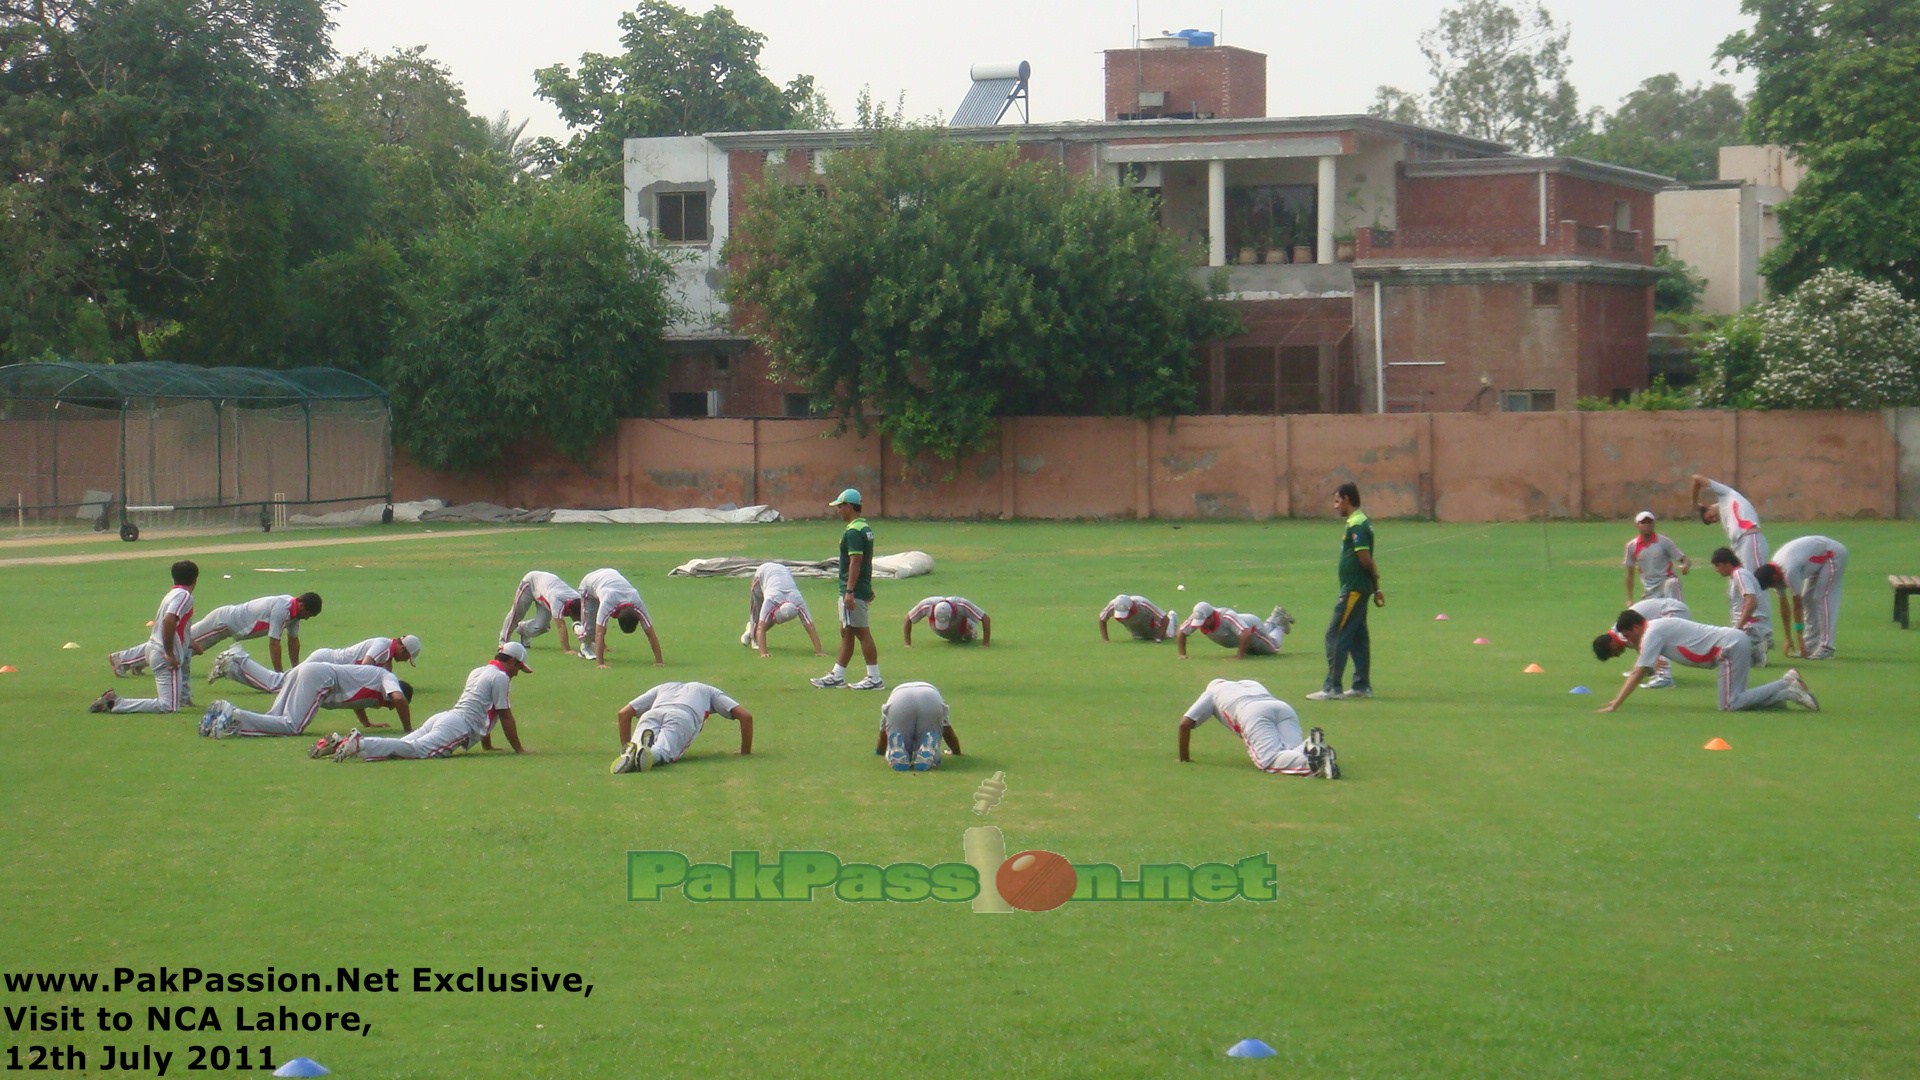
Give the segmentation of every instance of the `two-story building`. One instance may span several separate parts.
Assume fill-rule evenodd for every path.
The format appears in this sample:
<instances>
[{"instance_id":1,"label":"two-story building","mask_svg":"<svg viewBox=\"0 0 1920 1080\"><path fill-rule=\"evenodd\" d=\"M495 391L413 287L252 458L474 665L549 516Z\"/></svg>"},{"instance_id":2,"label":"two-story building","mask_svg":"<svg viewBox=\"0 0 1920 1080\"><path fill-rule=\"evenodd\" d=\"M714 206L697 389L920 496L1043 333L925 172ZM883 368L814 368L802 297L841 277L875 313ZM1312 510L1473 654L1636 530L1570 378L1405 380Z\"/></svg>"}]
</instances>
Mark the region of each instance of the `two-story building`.
<instances>
[{"instance_id":1,"label":"two-story building","mask_svg":"<svg viewBox=\"0 0 1920 1080\"><path fill-rule=\"evenodd\" d=\"M1224 341L1194 343L1200 410L1219 413L1546 410L1570 408L1577 397L1621 395L1647 385L1646 338L1651 320L1653 195L1667 178L1578 159L1517 157L1498 144L1365 116L1267 117L1266 58L1257 52L1171 37L1106 53L1106 117L1100 121L949 128L949 138L991 143L1017 140L1023 156L1156 196L1162 226L1191 242L1200 276L1222 269L1244 333ZM754 131L626 142L626 221L674 253L687 320L672 329L676 354L664 406L672 416L805 416L806 397L771 377L769 358L739 332L723 299L725 241L736 218L743 179L817 184L832 154L860 146L862 131Z\"/></svg>"}]
</instances>

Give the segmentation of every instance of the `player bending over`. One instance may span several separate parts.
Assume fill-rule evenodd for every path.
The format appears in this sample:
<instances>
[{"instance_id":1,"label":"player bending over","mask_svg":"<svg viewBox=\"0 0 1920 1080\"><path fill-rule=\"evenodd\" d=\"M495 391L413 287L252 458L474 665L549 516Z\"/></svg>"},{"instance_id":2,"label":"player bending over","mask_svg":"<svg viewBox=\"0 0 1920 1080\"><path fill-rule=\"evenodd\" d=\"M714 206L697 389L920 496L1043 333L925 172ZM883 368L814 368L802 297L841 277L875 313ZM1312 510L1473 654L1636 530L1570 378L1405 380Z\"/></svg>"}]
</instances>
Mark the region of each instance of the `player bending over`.
<instances>
[{"instance_id":1,"label":"player bending over","mask_svg":"<svg viewBox=\"0 0 1920 1080\"><path fill-rule=\"evenodd\" d=\"M610 767L613 774L650 771L654 766L679 761L703 729L707 715L723 714L740 722L740 756L751 755L753 728L752 714L724 692L708 684L696 682L666 682L653 687L618 710L617 721L623 751Z\"/></svg>"},{"instance_id":2,"label":"player bending over","mask_svg":"<svg viewBox=\"0 0 1920 1080\"><path fill-rule=\"evenodd\" d=\"M962 753L960 743L950 723L948 706L940 692L932 684L922 681L910 681L895 688L882 708L879 735L875 753L884 756L888 765L896 771L930 771L942 763L942 740L949 752L958 757Z\"/></svg>"},{"instance_id":3,"label":"player bending over","mask_svg":"<svg viewBox=\"0 0 1920 1080\"><path fill-rule=\"evenodd\" d=\"M1192 729L1214 717L1241 738L1255 767L1267 773L1339 779L1341 775L1335 751L1325 743L1323 730L1315 726L1303 739L1298 715L1290 705L1276 698L1259 681L1214 679L1180 718L1178 730L1179 761L1189 763Z\"/></svg>"}]
</instances>

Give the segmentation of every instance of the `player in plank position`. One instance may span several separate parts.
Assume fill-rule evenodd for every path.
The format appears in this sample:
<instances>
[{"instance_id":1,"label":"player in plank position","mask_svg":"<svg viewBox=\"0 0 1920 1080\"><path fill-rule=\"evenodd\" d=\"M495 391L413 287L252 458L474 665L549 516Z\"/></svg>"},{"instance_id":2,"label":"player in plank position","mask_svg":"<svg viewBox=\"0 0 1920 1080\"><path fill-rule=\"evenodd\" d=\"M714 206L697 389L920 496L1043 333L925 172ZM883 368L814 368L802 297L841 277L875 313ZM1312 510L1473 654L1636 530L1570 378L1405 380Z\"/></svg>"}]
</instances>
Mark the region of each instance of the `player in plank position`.
<instances>
[{"instance_id":1,"label":"player in plank position","mask_svg":"<svg viewBox=\"0 0 1920 1080\"><path fill-rule=\"evenodd\" d=\"M321 648L312 650L302 663L365 664L391 670L396 661L404 660L416 666L421 644L419 636L409 634L395 637L373 637L344 648ZM210 684L224 677L256 690L271 693L279 693L290 672L276 672L252 659L243 646L236 644L216 656L207 679Z\"/></svg>"},{"instance_id":2,"label":"player in plank position","mask_svg":"<svg viewBox=\"0 0 1920 1080\"><path fill-rule=\"evenodd\" d=\"M582 594L557 575L541 570L533 570L524 575L517 587L515 597L503 622L499 640L503 643L509 640L517 640L529 646L532 639L545 633L557 617L562 652L572 652L569 629L572 621L580 618L582 611Z\"/></svg>"},{"instance_id":3,"label":"player in plank position","mask_svg":"<svg viewBox=\"0 0 1920 1080\"><path fill-rule=\"evenodd\" d=\"M696 682L668 682L654 686L621 708L616 717L623 751L610 767L613 774L648 771L657 765L679 761L703 729L706 716L717 714L731 717L740 723L740 756L751 755L753 715L723 691L708 684Z\"/></svg>"},{"instance_id":4,"label":"player in plank position","mask_svg":"<svg viewBox=\"0 0 1920 1080\"><path fill-rule=\"evenodd\" d=\"M1730 625L1745 632L1752 643L1752 667L1766 668L1773 643L1773 638L1768 610L1761 588L1752 570L1742 566L1737 555L1729 547L1715 549L1711 559L1715 571L1728 580L1728 596L1730 607Z\"/></svg>"},{"instance_id":5,"label":"player in plank position","mask_svg":"<svg viewBox=\"0 0 1920 1080\"><path fill-rule=\"evenodd\" d=\"M292 668L271 706L264 712L243 710L224 700L212 702L204 714L199 730L202 736L217 738L233 736L292 736L302 734L319 708L353 709L361 728L386 728L388 724L369 721L367 708L394 708L405 731L411 732L409 705L413 693L411 685L395 677L390 670L371 664L340 664L310 659Z\"/></svg>"},{"instance_id":6,"label":"player in plank position","mask_svg":"<svg viewBox=\"0 0 1920 1080\"><path fill-rule=\"evenodd\" d=\"M922 619L928 620L935 634L948 642L961 643L973 640L977 634L983 648L991 645L991 619L980 607L961 596L931 596L922 600L906 614L903 624L904 645L910 649L913 626Z\"/></svg>"},{"instance_id":7,"label":"player in plank position","mask_svg":"<svg viewBox=\"0 0 1920 1080\"><path fill-rule=\"evenodd\" d=\"M1690 611L1685 603L1677 599L1656 596L1638 601L1629 606L1629 610L1637 612L1650 621L1655 619L1674 617L1685 619L1692 617ZM1673 687L1670 663L1664 656L1657 661L1654 673L1640 685L1642 689L1662 689Z\"/></svg>"},{"instance_id":8,"label":"player in plank position","mask_svg":"<svg viewBox=\"0 0 1920 1080\"><path fill-rule=\"evenodd\" d=\"M1768 564L1757 567L1753 574L1760 587L1775 590L1779 595L1779 614L1788 628L1785 653L1816 661L1834 657L1836 632L1848 555L1847 547L1828 537L1815 535L1797 538L1783 545Z\"/></svg>"},{"instance_id":9,"label":"player in plank position","mask_svg":"<svg viewBox=\"0 0 1920 1080\"><path fill-rule=\"evenodd\" d=\"M1185 644L1190 635L1197 633L1222 646L1236 650L1235 659L1243 658L1249 654L1262 655L1277 654L1295 620L1283 607L1276 607L1267 620L1261 621L1242 613L1201 602L1196 604L1188 619L1180 627L1176 635L1177 652L1180 659L1189 659Z\"/></svg>"},{"instance_id":10,"label":"player in plank position","mask_svg":"<svg viewBox=\"0 0 1920 1080\"><path fill-rule=\"evenodd\" d=\"M962 754L960 743L950 723L949 707L936 687L924 681L910 681L895 688L882 708L876 754L883 755L888 765L896 771L930 771L942 763L942 740L950 753L957 756Z\"/></svg>"},{"instance_id":11,"label":"player in plank position","mask_svg":"<svg viewBox=\"0 0 1920 1080\"><path fill-rule=\"evenodd\" d=\"M197 583L199 568L191 560L180 560L171 566L172 586L160 603L149 640L138 647L141 654L140 668L152 668L156 689L155 697L148 699L121 699L113 689L105 690L89 707L89 712L144 713L174 713L184 702L192 651L189 635L194 610L192 591ZM120 671L119 659L130 654L133 649L109 655L117 675Z\"/></svg>"},{"instance_id":12,"label":"player in plank position","mask_svg":"<svg viewBox=\"0 0 1920 1080\"><path fill-rule=\"evenodd\" d=\"M1643 510L1635 517L1636 535L1626 543L1623 564L1625 571L1626 602L1630 607L1634 601L1663 596L1679 599L1682 595L1682 582L1680 576L1690 572L1691 562L1671 538L1656 532L1656 516L1650 511ZM1635 574L1640 578L1640 592L1635 596Z\"/></svg>"},{"instance_id":13,"label":"player in plank position","mask_svg":"<svg viewBox=\"0 0 1920 1080\"><path fill-rule=\"evenodd\" d=\"M800 620L813 643L816 656L824 655L823 647L806 601L788 568L778 562L764 562L756 570L750 586L749 617L741 638L742 645L756 647L762 659L770 657L766 642L766 634L771 627L796 618Z\"/></svg>"},{"instance_id":14,"label":"player in plank position","mask_svg":"<svg viewBox=\"0 0 1920 1080\"><path fill-rule=\"evenodd\" d=\"M496 722L516 754L527 753L518 737L516 720L510 702L510 680L520 673L533 671L526 663L526 647L515 640L502 644L492 661L470 672L465 687L452 708L429 717L420 727L399 738L366 737L356 728L344 737L335 732L321 739L311 748L309 757L331 756L336 763L354 760L377 761L397 758L420 759L443 757L478 742L483 749L492 751L491 732Z\"/></svg>"},{"instance_id":15,"label":"player in plank position","mask_svg":"<svg viewBox=\"0 0 1920 1080\"><path fill-rule=\"evenodd\" d=\"M1613 629L1595 639L1592 646L1598 659L1607 662L1631 648L1638 650L1637 665L1614 699L1596 711L1609 714L1622 705L1662 656L1686 666L1719 669L1719 710L1732 711L1759 709L1793 701L1812 711L1818 711L1818 703L1796 670L1790 670L1779 680L1756 687L1747 686L1751 665L1751 646L1743 630L1698 623L1681 617L1650 620L1635 610L1622 611Z\"/></svg>"},{"instance_id":16,"label":"player in plank position","mask_svg":"<svg viewBox=\"0 0 1920 1080\"><path fill-rule=\"evenodd\" d=\"M1254 765L1263 772L1338 780L1341 776L1335 751L1325 743L1323 730L1315 726L1303 739L1298 715L1290 705L1276 698L1259 681L1214 679L1181 717L1178 726L1179 761L1191 763L1190 744L1193 729L1216 716L1222 724L1241 738Z\"/></svg>"},{"instance_id":17,"label":"player in plank position","mask_svg":"<svg viewBox=\"0 0 1920 1080\"><path fill-rule=\"evenodd\" d=\"M1165 641L1172 633L1172 613L1161 610L1143 595L1119 594L1103 608L1098 619L1102 641L1109 641L1107 624L1110 618L1124 626L1135 640L1153 642Z\"/></svg>"},{"instance_id":18,"label":"player in plank position","mask_svg":"<svg viewBox=\"0 0 1920 1080\"><path fill-rule=\"evenodd\" d=\"M579 655L596 661L597 667L607 667L607 623L616 619L623 633L632 634L636 628L643 628L653 652L656 667L664 666L660 643L639 593L616 569L602 568L585 575L580 586L582 618Z\"/></svg>"},{"instance_id":19,"label":"player in plank position","mask_svg":"<svg viewBox=\"0 0 1920 1080\"><path fill-rule=\"evenodd\" d=\"M1769 547L1761 529L1759 516L1751 500L1734 489L1702 475L1696 474L1691 477L1690 501L1697 506L1702 524L1718 523L1723 527L1729 546L1739 558L1742 565L1756 571L1769 560ZM1712 495L1712 502L1702 502L1703 493Z\"/></svg>"},{"instance_id":20,"label":"player in plank position","mask_svg":"<svg viewBox=\"0 0 1920 1080\"><path fill-rule=\"evenodd\" d=\"M296 597L288 595L262 597L240 604L218 607L193 624L188 635L193 655L203 654L209 646L230 637L239 642L267 636L273 671L279 672L300 662L299 630L302 619L319 616L322 606L320 594L309 592ZM147 666L143 646L114 653L109 659L116 675L136 674ZM282 637L286 642L286 655L282 653Z\"/></svg>"}]
</instances>

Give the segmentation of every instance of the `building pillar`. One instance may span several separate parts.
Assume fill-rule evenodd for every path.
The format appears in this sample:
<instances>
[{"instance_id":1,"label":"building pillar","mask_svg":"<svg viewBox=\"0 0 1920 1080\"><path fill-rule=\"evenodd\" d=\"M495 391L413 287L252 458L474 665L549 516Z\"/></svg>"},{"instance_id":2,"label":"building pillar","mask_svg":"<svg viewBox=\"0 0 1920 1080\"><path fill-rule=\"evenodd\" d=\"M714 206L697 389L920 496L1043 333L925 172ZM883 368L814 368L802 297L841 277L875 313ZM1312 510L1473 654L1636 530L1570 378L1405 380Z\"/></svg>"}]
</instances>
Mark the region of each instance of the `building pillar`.
<instances>
[{"instance_id":1,"label":"building pillar","mask_svg":"<svg viewBox=\"0 0 1920 1080\"><path fill-rule=\"evenodd\" d=\"M1332 156L1322 156L1318 158L1316 263L1329 265L1335 261L1334 238L1336 202L1336 158Z\"/></svg>"},{"instance_id":2,"label":"building pillar","mask_svg":"<svg viewBox=\"0 0 1920 1080\"><path fill-rule=\"evenodd\" d=\"M1222 266L1227 264L1226 211L1226 163L1222 160L1208 161L1208 266Z\"/></svg>"}]
</instances>

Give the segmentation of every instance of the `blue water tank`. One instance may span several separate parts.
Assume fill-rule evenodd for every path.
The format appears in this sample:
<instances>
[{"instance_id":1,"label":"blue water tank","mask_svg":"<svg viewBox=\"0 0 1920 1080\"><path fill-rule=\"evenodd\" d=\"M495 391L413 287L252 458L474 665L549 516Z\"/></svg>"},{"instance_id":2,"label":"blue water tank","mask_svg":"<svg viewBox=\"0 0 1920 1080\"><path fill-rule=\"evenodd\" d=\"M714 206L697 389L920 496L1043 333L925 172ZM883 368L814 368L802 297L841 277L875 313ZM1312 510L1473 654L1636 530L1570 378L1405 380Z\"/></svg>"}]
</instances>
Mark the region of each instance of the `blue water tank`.
<instances>
[{"instance_id":1,"label":"blue water tank","mask_svg":"<svg viewBox=\"0 0 1920 1080\"><path fill-rule=\"evenodd\" d=\"M1190 48L1211 47L1215 44L1215 32L1196 29L1183 29L1176 32L1173 36L1186 38Z\"/></svg>"}]
</instances>

